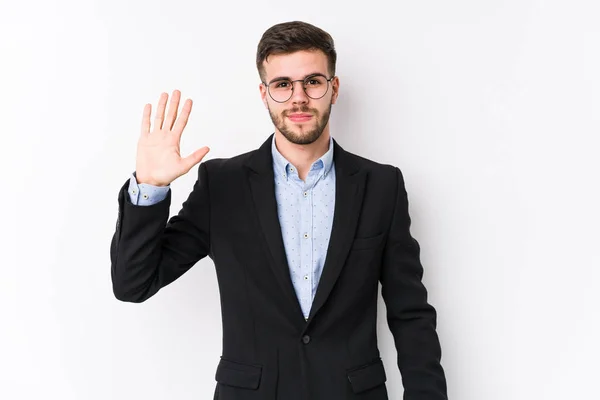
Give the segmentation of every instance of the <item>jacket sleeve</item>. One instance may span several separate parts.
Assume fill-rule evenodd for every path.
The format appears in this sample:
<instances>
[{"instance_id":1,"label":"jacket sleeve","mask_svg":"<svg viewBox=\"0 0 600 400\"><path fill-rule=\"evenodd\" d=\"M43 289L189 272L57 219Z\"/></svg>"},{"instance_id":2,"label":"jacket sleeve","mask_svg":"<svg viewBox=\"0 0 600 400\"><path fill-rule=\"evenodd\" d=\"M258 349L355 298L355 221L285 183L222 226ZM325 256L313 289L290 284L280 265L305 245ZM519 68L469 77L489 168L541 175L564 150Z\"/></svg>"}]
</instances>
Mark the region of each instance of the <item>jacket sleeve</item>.
<instances>
[{"instance_id":1,"label":"jacket sleeve","mask_svg":"<svg viewBox=\"0 0 600 400\"><path fill-rule=\"evenodd\" d=\"M395 206L384 251L381 274L382 296L386 305L388 326L393 336L397 352L397 360L403 383L405 400L447 400L447 391L445 375L441 363L441 348L436 329L436 310L427 301L427 291L422 282L423 270L420 260L420 248L418 242L411 236L410 229L411 220L408 212L409 204L401 171L396 167L396 181L390 186L396 188Z\"/></svg>"},{"instance_id":2,"label":"jacket sleeve","mask_svg":"<svg viewBox=\"0 0 600 400\"><path fill-rule=\"evenodd\" d=\"M171 200L171 189L167 194L165 199L152 205L134 205L128 194L129 181L123 184L118 194L118 218L110 246L111 274L113 292L116 298L122 301L140 303L153 296L162 288L176 280L196 263L210 253L210 209L207 166L202 162L198 168L198 177L191 192L178 214L168 219Z\"/></svg>"}]
</instances>

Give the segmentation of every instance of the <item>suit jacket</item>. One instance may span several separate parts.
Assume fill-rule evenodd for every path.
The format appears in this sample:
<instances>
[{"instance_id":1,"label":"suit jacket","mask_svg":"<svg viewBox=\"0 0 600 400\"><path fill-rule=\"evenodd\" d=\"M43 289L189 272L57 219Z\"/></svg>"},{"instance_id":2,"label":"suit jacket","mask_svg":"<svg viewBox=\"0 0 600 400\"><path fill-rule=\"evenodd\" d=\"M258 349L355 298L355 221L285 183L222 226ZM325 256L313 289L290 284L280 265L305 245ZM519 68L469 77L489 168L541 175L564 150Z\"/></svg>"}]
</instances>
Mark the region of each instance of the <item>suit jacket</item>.
<instances>
[{"instance_id":1,"label":"suit jacket","mask_svg":"<svg viewBox=\"0 0 600 400\"><path fill-rule=\"evenodd\" d=\"M231 158L207 160L199 165L197 181L178 214L169 218L171 191L164 200L151 206L132 205L127 192L128 182L124 183L118 195L119 208L116 228L110 246L113 292L118 300L130 302L143 302L186 272L200 259L209 256L214 262L220 292L223 336L221 357L216 368L214 399L225 400L388 400L385 369L378 348L376 331L378 290L380 282L387 311L387 319L397 350L397 362L401 373L405 400L447 400L445 375L441 363L441 350L436 328L436 310L427 302L427 291L423 284L419 244L411 235L407 195L402 174L397 167L376 163L346 151L334 140L334 162L336 173L336 198L332 231L322 274L308 320L304 318L291 281L277 213L271 150L272 135L257 149Z\"/></svg>"}]
</instances>

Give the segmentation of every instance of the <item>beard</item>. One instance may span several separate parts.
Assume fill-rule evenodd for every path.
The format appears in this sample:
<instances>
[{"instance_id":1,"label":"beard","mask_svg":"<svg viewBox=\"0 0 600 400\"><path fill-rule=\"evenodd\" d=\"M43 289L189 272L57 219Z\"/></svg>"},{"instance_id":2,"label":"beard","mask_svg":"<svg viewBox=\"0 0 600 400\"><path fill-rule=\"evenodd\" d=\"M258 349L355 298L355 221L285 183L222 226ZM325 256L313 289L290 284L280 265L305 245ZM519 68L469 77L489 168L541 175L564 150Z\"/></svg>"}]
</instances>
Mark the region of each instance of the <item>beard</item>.
<instances>
[{"instance_id":1,"label":"beard","mask_svg":"<svg viewBox=\"0 0 600 400\"><path fill-rule=\"evenodd\" d=\"M268 108L271 119L274 125L289 142L300 145L306 145L315 142L322 134L328 123L332 106L330 102L328 109L321 115L317 109L312 109L306 106L283 111L280 116L274 114L269 106ZM288 122L286 118L290 113L301 113L312 113L315 123L311 119L311 124L315 124L312 128L306 124L300 124L296 125Z\"/></svg>"}]
</instances>

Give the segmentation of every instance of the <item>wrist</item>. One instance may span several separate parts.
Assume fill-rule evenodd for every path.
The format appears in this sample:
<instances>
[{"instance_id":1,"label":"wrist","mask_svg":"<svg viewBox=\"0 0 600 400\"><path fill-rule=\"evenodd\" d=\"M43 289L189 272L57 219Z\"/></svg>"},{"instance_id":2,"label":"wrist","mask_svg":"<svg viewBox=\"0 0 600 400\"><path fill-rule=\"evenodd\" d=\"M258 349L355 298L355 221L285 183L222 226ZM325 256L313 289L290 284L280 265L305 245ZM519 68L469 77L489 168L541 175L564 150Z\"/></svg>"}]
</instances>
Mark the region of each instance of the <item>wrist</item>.
<instances>
[{"instance_id":1,"label":"wrist","mask_svg":"<svg viewBox=\"0 0 600 400\"><path fill-rule=\"evenodd\" d=\"M136 178L137 184L146 184L159 187L164 187L170 185L167 183L161 182L136 174Z\"/></svg>"}]
</instances>

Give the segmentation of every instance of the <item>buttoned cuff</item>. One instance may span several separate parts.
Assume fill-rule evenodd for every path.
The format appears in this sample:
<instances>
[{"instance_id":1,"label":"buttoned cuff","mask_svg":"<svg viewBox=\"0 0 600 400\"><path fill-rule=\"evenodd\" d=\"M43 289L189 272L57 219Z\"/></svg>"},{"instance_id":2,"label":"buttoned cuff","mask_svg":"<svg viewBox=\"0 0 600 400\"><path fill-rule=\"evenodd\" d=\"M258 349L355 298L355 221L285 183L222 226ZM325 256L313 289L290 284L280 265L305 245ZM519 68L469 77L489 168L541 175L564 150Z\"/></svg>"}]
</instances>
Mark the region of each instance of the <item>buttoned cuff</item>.
<instances>
[{"instance_id":1,"label":"buttoned cuff","mask_svg":"<svg viewBox=\"0 0 600 400\"><path fill-rule=\"evenodd\" d=\"M143 206L153 205L165 199L170 188L170 186L156 186L149 184L138 184L135 173L134 171L130 178L128 191L132 204Z\"/></svg>"}]
</instances>

